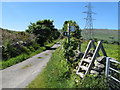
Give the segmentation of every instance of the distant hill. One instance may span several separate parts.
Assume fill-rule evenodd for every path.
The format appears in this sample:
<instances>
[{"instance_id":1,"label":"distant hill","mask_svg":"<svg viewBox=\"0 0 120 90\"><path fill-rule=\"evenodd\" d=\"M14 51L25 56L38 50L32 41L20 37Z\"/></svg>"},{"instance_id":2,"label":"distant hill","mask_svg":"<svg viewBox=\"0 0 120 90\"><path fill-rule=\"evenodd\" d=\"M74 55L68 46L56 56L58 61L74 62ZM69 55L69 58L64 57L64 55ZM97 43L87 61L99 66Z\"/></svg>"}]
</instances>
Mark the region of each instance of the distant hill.
<instances>
[{"instance_id":1,"label":"distant hill","mask_svg":"<svg viewBox=\"0 0 120 90\"><path fill-rule=\"evenodd\" d=\"M118 30L114 30L104 29L94 29L93 31L94 35L94 39L95 38L102 40L114 41L118 41ZM81 33L83 37L85 37L83 33L84 30L83 29ZM111 37L112 37L112 38L111 39Z\"/></svg>"}]
</instances>

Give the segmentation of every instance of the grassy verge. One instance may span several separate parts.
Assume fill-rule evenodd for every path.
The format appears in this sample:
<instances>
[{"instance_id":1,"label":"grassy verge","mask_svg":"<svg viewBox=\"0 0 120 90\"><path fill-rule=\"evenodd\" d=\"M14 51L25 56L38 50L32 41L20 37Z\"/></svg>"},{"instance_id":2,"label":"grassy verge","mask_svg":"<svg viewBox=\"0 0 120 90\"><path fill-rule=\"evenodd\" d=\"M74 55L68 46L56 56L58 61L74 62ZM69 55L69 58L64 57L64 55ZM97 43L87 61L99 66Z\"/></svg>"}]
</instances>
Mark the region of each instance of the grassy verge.
<instances>
[{"instance_id":1,"label":"grassy verge","mask_svg":"<svg viewBox=\"0 0 120 90\"><path fill-rule=\"evenodd\" d=\"M68 74L68 70L69 68L67 66L67 64L65 58L63 58L62 52L59 47L53 54L50 60L47 64L47 65L43 71L26 87L29 88L69 88L73 87L74 81L70 78L66 78L70 76Z\"/></svg>"},{"instance_id":2,"label":"grassy verge","mask_svg":"<svg viewBox=\"0 0 120 90\"><path fill-rule=\"evenodd\" d=\"M46 47L41 47L34 52L32 52L29 54L23 53L20 55L13 58L11 58L6 61L4 61L0 62L0 66L3 66L1 67L0 68L0 69L4 69L18 63L23 61L33 56L46 50L47 49L46 46L50 48L51 47L57 42L60 41L58 40L60 39L56 40L52 43L50 43L46 45L44 46Z\"/></svg>"},{"instance_id":3,"label":"grassy verge","mask_svg":"<svg viewBox=\"0 0 120 90\"><path fill-rule=\"evenodd\" d=\"M0 64L2 64L2 68L0 68L0 69L4 69L18 63L23 61L35 55L44 51L45 50L47 49L44 47L40 47L37 51L33 52L30 54L29 55L24 53L14 58L11 58L6 61L2 61Z\"/></svg>"}]
</instances>

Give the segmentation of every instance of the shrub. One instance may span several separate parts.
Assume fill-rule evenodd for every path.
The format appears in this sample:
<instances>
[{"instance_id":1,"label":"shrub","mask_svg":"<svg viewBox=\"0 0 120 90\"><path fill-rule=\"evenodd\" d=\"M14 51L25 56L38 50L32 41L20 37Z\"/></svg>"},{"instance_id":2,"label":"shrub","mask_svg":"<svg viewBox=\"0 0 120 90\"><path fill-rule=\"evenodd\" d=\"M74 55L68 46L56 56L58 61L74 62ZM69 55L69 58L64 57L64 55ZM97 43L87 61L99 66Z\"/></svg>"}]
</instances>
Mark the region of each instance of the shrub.
<instances>
[{"instance_id":1,"label":"shrub","mask_svg":"<svg viewBox=\"0 0 120 90\"><path fill-rule=\"evenodd\" d=\"M97 78L96 79L96 75L94 76L90 75L86 75L86 76L83 81L81 78L80 80L79 76L77 77L78 81L77 85L76 83L77 86L75 87L82 88L91 88L94 89L92 88L98 89L96 88L108 89L108 85L105 80L105 76L101 76ZM79 79L78 80L78 78L79 78Z\"/></svg>"},{"instance_id":2,"label":"shrub","mask_svg":"<svg viewBox=\"0 0 120 90\"><path fill-rule=\"evenodd\" d=\"M31 53L30 49L26 48L28 47L23 46L22 48L22 52L28 54L30 54Z\"/></svg>"},{"instance_id":3,"label":"shrub","mask_svg":"<svg viewBox=\"0 0 120 90\"><path fill-rule=\"evenodd\" d=\"M29 46L30 51L33 52L36 50L31 46Z\"/></svg>"},{"instance_id":4,"label":"shrub","mask_svg":"<svg viewBox=\"0 0 120 90\"><path fill-rule=\"evenodd\" d=\"M40 46L37 42L34 42L34 44L33 42L31 46L36 50L41 47Z\"/></svg>"}]
</instances>

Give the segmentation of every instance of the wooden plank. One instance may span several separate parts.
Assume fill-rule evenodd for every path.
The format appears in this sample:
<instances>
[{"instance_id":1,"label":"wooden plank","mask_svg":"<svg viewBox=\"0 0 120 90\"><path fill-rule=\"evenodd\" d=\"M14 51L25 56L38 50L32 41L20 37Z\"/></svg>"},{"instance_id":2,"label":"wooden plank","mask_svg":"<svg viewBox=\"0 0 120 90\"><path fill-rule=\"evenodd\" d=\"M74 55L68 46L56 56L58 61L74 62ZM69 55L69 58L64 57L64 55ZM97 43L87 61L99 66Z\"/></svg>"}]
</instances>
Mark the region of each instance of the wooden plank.
<instances>
[{"instance_id":1,"label":"wooden plank","mask_svg":"<svg viewBox=\"0 0 120 90\"><path fill-rule=\"evenodd\" d=\"M84 59L82 60L88 63L92 62L90 61L92 60Z\"/></svg>"},{"instance_id":2,"label":"wooden plank","mask_svg":"<svg viewBox=\"0 0 120 90\"><path fill-rule=\"evenodd\" d=\"M107 57L107 55L104 48L102 44L102 41L101 44L101 50L103 54L103 55Z\"/></svg>"},{"instance_id":3,"label":"wooden plank","mask_svg":"<svg viewBox=\"0 0 120 90\"><path fill-rule=\"evenodd\" d=\"M96 47L94 41L92 39L92 44L95 51ZM97 56L100 57L99 52L98 52Z\"/></svg>"},{"instance_id":4,"label":"wooden plank","mask_svg":"<svg viewBox=\"0 0 120 90\"><path fill-rule=\"evenodd\" d=\"M81 65L84 59L89 51L91 47L91 44L92 40L90 40L87 47L83 57L80 63L77 71L75 72L78 73Z\"/></svg>"},{"instance_id":5,"label":"wooden plank","mask_svg":"<svg viewBox=\"0 0 120 90\"><path fill-rule=\"evenodd\" d=\"M79 74L82 79L84 76L84 74L82 73L77 73L78 76Z\"/></svg>"},{"instance_id":6,"label":"wooden plank","mask_svg":"<svg viewBox=\"0 0 120 90\"><path fill-rule=\"evenodd\" d=\"M84 66L81 66L79 67L85 70L88 70L88 67Z\"/></svg>"},{"instance_id":7,"label":"wooden plank","mask_svg":"<svg viewBox=\"0 0 120 90\"><path fill-rule=\"evenodd\" d=\"M82 59L84 59L89 51L91 47L91 44L92 40L90 40L86 50Z\"/></svg>"}]
</instances>

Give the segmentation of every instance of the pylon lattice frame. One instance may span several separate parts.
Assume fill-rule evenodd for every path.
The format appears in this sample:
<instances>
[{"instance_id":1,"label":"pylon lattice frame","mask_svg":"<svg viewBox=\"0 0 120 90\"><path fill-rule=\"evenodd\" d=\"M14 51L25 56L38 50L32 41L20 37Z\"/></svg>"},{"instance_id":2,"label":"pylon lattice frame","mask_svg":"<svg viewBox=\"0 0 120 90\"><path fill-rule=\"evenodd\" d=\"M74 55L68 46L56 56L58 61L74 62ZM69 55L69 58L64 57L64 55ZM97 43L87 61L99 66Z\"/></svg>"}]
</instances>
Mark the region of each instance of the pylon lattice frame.
<instances>
[{"instance_id":1,"label":"pylon lattice frame","mask_svg":"<svg viewBox=\"0 0 120 90\"><path fill-rule=\"evenodd\" d=\"M93 20L95 19L92 19L92 14L96 14L93 12L92 13L91 7L92 9L91 5L90 1L87 6L84 6L88 8L88 11L86 12L82 12L87 14L87 17L83 19L87 20L86 21L85 27L84 30L84 35L85 39L89 40L87 39L93 39L94 38L93 34L94 36L93 29Z\"/></svg>"}]
</instances>

